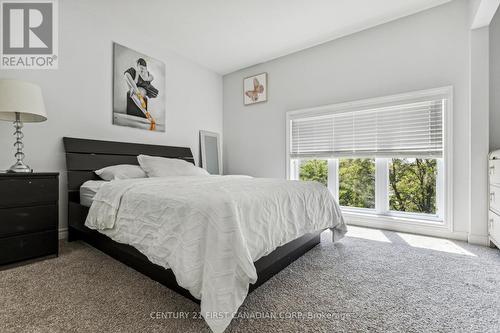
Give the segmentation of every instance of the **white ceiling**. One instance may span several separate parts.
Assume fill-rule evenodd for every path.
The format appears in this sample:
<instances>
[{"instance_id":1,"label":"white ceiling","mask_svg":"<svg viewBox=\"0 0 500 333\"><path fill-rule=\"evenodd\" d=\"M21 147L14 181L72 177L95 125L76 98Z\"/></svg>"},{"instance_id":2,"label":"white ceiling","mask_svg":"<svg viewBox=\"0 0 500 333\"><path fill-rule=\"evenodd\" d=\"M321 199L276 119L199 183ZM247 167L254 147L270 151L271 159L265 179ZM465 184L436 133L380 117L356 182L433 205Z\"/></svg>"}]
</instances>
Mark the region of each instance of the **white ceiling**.
<instances>
[{"instance_id":1,"label":"white ceiling","mask_svg":"<svg viewBox=\"0 0 500 333\"><path fill-rule=\"evenodd\" d=\"M166 0L148 2L147 14L151 16L150 24L157 29L159 24L166 31L164 43L181 55L201 65L221 74L226 74L236 70L269 60L307 48L362 30L445 3L452 0Z\"/></svg>"}]
</instances>

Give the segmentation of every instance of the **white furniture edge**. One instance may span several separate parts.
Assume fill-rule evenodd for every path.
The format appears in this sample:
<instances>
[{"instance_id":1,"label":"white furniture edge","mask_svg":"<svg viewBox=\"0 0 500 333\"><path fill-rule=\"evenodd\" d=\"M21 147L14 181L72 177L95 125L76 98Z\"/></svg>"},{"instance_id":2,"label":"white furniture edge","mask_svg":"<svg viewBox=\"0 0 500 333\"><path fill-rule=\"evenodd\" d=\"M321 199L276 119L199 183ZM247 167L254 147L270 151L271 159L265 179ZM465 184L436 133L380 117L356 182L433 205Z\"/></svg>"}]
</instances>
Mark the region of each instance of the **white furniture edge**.
<instances>
[{"instance_id":1,"label":"white furniture edge","mask_svg":"<svg viewBox=\"0 0 500 333\"><path fill-rule=\"evenodd\" d=\"M494 244L498 248L500 249L500 241L493 238L490 233L490 219L489 215L491 211L492 213L500 216L496 210L491 207L490 187L492 186L491 179L490 164L492 160L500 160L500 150L493 150L488 155L488 185L487 189L488 193L488 219L487 228L488 236L481 236L469 235L469 239L471 236L473 240L481 241L482 242L477 244L482 244L487 246L492 244L490 242Z\"/></svg>"}]
</instances>

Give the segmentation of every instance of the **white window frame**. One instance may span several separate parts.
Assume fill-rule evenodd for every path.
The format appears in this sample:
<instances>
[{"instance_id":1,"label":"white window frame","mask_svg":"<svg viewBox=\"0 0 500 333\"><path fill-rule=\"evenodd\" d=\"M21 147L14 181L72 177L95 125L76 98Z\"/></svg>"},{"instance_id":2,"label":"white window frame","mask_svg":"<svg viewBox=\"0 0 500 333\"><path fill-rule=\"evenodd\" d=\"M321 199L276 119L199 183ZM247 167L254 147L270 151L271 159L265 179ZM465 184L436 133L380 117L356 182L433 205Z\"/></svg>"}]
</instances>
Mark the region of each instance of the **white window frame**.
<instances>
[{"instance_id":1,"label":"white window frame","mask_svg":"<svg viewBox=\"0 0 500 333\"><path fill-rule=\"evenodd\" d=\"M290 158L290 147L291 135L290 126L293 119L316 116L334 113L361 110L371 108L390 106L438 98L447 99L443 111L443 127L444 132L443 143L444 149L442 158L438 160L438 172L436 188L436 215L390 211L388 200L388 158L376 158L376 164L375 209L371 209L347 207L341 207L347 223L351 224L385 228L391 228L397 224L412 228L417 232L419 227L453 231L452 217L453 211L453 125L453 87L448 86L440 88L431 89L343 103L290 111L286 112L286 173L287 179L298 179L299 161ZM328 159L329 176L328 181L328 188L338 202L338 159Z\"/></svg>"}]
</instances>

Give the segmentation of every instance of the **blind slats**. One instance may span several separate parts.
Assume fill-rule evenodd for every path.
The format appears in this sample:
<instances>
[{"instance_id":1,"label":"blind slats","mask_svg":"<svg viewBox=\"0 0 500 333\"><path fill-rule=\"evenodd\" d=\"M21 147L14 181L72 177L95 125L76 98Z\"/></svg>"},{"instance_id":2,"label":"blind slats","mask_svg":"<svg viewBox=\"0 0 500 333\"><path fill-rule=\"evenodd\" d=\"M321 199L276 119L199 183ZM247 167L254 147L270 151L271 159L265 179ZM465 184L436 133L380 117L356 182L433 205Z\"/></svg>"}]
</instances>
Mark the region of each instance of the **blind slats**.
<instances>
[{"instance_id":1,"label":"blind slats","mask_svg":"<svg viewBox=\"0 0 500 333\"><path fill-rule=\"evenodd\" d=\"M445 99L426 101L373 109L326 114L319 117L303 117L291 120L291 130L290 153L292 158L309 157L364 156L379 157L396 156L419 157L427 156L441 157L443 152L443 112Z\"/></svg>"}]
</instances>

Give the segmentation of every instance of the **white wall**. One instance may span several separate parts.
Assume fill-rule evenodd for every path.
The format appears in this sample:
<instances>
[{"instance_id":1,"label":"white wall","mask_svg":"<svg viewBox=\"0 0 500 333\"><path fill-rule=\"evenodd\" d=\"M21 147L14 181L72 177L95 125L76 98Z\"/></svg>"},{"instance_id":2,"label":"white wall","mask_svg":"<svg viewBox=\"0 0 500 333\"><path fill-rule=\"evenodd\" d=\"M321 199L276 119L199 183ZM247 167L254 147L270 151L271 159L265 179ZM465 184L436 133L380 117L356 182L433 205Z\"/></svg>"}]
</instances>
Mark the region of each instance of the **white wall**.
<instances>
[{"instance_id":1,"label":"white wall","mask_svg":"<svg viewBox=\"0 0 500 333\"><path fill-rule=\"evenodd\" d=\"M454 171L453 179L454 193L454 237L464 238L469 228L469 123L469 10L467 0L457 0L448 4L328 43L224 76L224 149L225 173L246 174L263 177L285 178L285 112L290 110L431 88L452 85L454 89L454 157L453 161ZM245 107L242 102L242 79L247 76L266 71L269 75L269 102Z\"/></svg>"},{"instance_id":2,"label":"white wall","mask_svg":"<svg viewBox=\"0 0 500 333\"><path fill-rule=\"evenodd\" d=\"M471 30L470 35L470 115L469 123L470 131L470 165L469 169L470 193L470 208L469 229L468 242L483 245L488 245L488 232L487 228L488 222L488 171L489 135L489 26Z\"/></svg>"},{"instance_id":3,"label":"white wall","mask_svg":"<svg viewBox=\"0 0 500 333\"><path fill-rule=\"evenodd\" d=\"M497 11L489 27L490 45L490 96L489 100L490 104L490 117L489 134L490 150L500 149L500 11Z\"/></svg>"},{"instance_id":4,"label":"white wall","mask_svg":"<svg viewBox=\"0 0 500 333\"><path fill-rule=\"evenodd\" d=\"M146 13L147 29L141 29L142 5L140 1L98 0L61 0L59 4L60 29L59 48L59 69L51 71L37 70L0 70L0 78L12 78L33 81L42 87L49 121L36 124L25 124L25 144L26 162L37 171L61 171L60 194L60 224L63 229L66 225L66 184L64 152L61 137L66 136L128 142L136 142L191 147L198 162L198 131L202 129L222 133L222 77L185 59L169 50L162 40L162 36L176 32L154 29L154 22L161 20L161 12L152 10ZM166 133L153 133L142 130L112 125L112 40L161 60L166 63ZM0 121L0 144L2 151L0 158L0 169L7 169L14 161L12 145L14 141L12 124ZM154 2L160 7L162 2Z\"/></svg>"}]
</instances>

